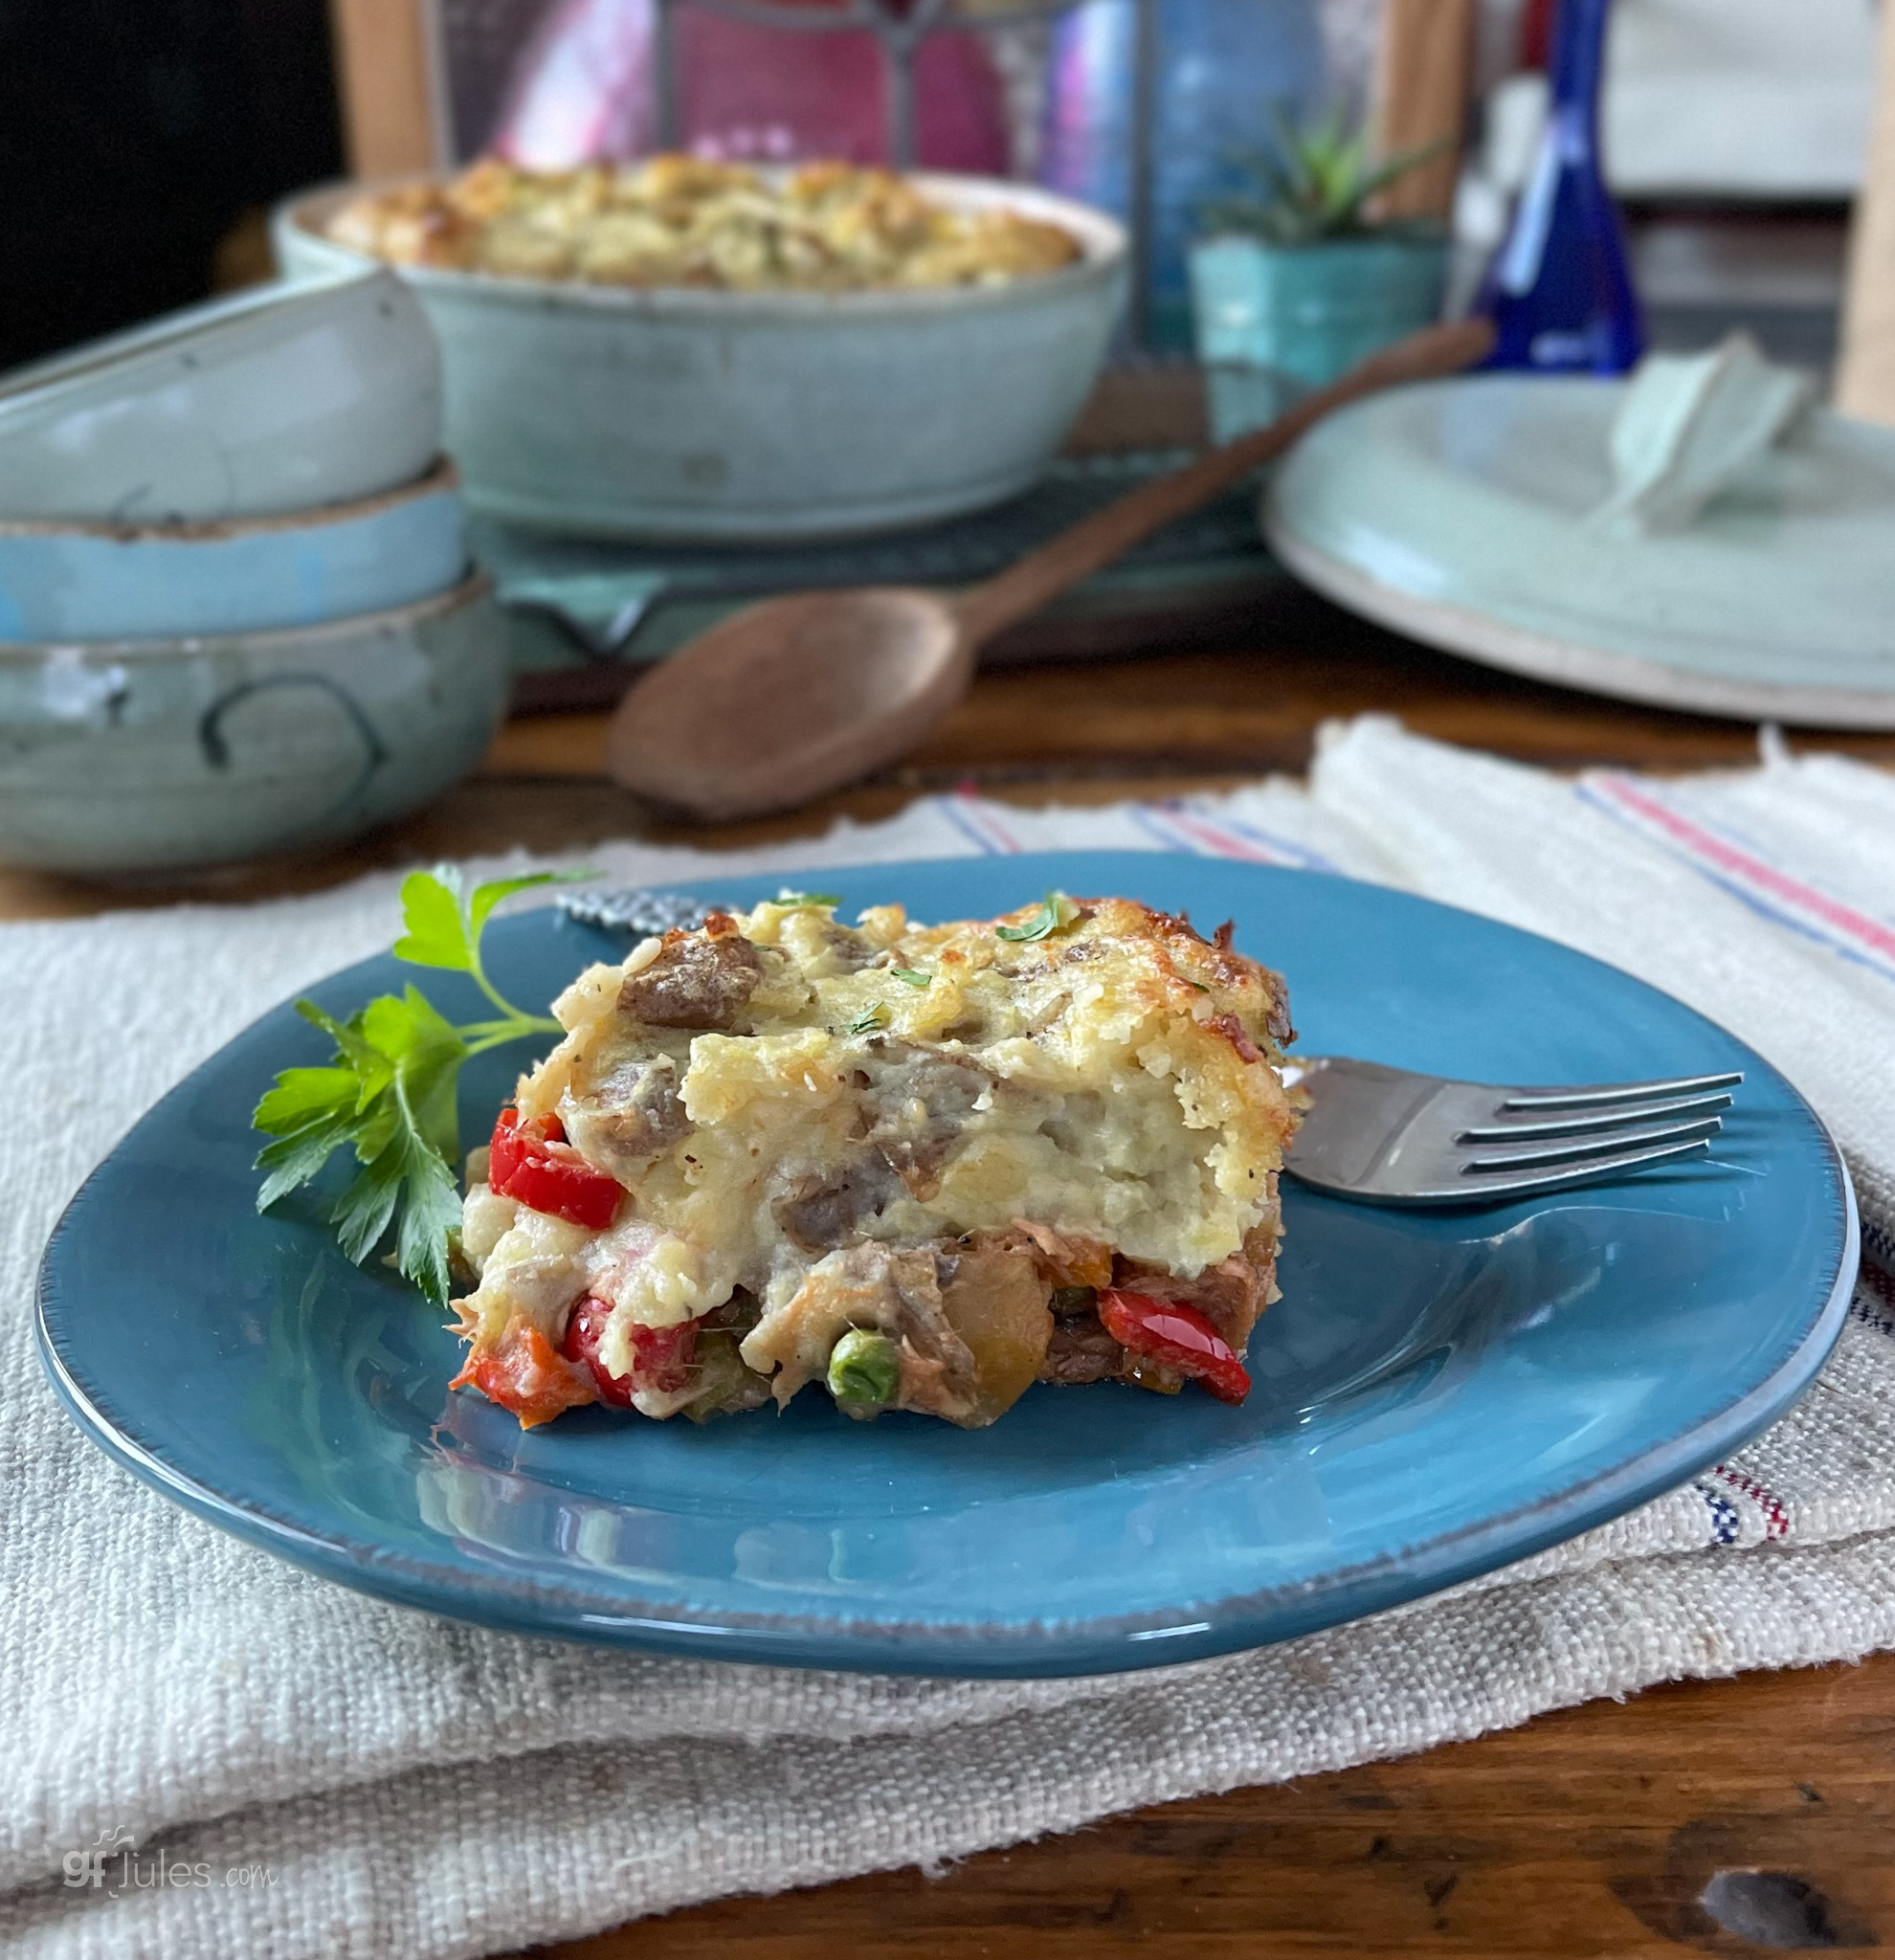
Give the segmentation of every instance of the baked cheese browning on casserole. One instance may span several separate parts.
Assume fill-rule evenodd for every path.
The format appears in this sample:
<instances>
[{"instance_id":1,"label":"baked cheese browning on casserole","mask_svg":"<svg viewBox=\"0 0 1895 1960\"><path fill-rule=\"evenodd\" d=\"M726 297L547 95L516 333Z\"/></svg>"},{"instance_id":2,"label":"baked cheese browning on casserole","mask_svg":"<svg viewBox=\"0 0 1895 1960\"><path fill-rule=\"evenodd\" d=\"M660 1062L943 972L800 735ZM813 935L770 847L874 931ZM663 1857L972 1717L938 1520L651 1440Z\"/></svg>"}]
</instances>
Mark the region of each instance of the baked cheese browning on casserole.
<instances>
[{"instance_id":1,"label":"baked cheese browning on casserole","mask_svg":"<svg viewBox=\"0 0 1895 1960\"><path fill-rule=\"evenodd\" d=\"M597 1398L658 1417L747 1409L820 1381L851 1414L912 1409L970 1427L991 1423L1033 1383L1125 1380L1170 1393L1191 1379L1234 1401L1249 1387L1240 1360L1259 1310L1275 1296L1279 1169L1296 1117L1275 1066L1291 1033L1280 977L1185 922L1125 900L1062 897L992 922L916 926L894 905L841 924L829 903L791 896L640 944L622 964L591 967L552 1006L567 1037L523 1080L466 1198L459 1254L478 1284L457 1303L469 1382L531 1423Z\"/></svg>"},{"instance_id":2,"label":"baked cheese browning on casserole","mask_svg":"<svg viewBox=\"0 0 1895 1960\"><path fill-rule=\"evenodd\" d=\"M481 160L448 182L405 186L358 197L329 220L325 231L334 241L396 263L438 266L498 275L635 286L840 291L1000 283L1055 270L1080 257L1080 244L1066 230L1006 208L960 211L934 200L896 172L817 162L781 174L669 153L626 166L591 165L562 172L530 172L496 159Z\"/></svg>"}]
</instances>

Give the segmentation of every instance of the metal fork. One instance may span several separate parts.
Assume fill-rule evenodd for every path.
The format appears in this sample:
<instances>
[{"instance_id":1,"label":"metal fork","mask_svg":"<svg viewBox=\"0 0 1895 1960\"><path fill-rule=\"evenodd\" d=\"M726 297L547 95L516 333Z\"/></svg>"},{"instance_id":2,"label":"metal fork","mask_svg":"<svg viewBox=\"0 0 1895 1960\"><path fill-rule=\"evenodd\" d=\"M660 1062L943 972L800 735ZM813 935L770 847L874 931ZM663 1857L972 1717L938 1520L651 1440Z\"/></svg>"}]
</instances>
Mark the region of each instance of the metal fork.
<instances>
[{"instance_id":1,"label":"metal fork","mask_svg":"<svg viewBox=\"0 0 1895 1960\"><path fill-rule=\"evenodd\" d=\"M1742 1072L1620 1083L1561 1087L1505 1087L1452 1080L1349 1058L1298 1057L1282 1070L1286 1085L1304 1087L1312 1102L1285 1159L1285 1169L1305 1183L1349 1198L1392 1205L1474 1205L1560 1190L1706 1154Z\"/></svg>"}]
</instances>

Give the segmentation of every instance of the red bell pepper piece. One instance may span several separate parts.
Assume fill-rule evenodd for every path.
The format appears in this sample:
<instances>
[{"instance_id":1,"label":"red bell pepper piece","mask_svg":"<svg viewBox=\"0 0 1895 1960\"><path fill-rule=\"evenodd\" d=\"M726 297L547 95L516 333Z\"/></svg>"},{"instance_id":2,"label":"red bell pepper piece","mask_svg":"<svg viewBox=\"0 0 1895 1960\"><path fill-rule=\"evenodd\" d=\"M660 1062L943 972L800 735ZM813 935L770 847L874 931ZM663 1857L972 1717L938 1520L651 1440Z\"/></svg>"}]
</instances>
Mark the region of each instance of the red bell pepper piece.
<instances>
[{"instance_id":1,"label":"red bell pepper piece","mask_svg":"<svg viewBox=\"0 0 1895 1960\"><path fill-rule=\"evenodd\" d=\"M1118 1289L1103 1289L1098 1296L1098 1313L1104 1329L1125 1348L1199 1382L1218 1399L1234 1404L1243 1402L1253 1383L1241 1361L1204 1314L1188 1305Z\"/></svg>"},{"instance_id":2,"label":"red bell pepper piece","mask_svg":"<svg viewBox=\"0 0 1895 1960\"><path fill-rule=\"evenodd\" d=\"M630 1408L636 1391L675 1392L689 1384L699 1323L690 1321L664 1327L635 1326L631 1332L632 1367L627 1376L613 1376L598 1351L612 1309L609 1303L589 1295L572 1308L561 1348L566 1358L589 1368L601 1400L615 1407Z\"/></svg>"},{"instance_id":3,"label":"red bell pepper piece","mask_svg":"<svg viewBox=\"0 0 1895 1960\"><path fill-rule=\"evenodd\" d=\"M555 1116L522 1121L516 1109L508 1105L499 1113L491 1142L488 1181L494 1191L533 1209L598 1231L610 1225L624 1191L615 1179L593 1169L565 1140L563 1127Z\"/></svg>"},{"instance_id":4,"label":"red bell pepper piece","mask_svg":"<svg viewBox=\"0 0 1895 1960\"><path fill-rule=\"evenodd\" d=\"M551 1420L568 1409L595 1399L593 1383L588 1372L556 1353L544 1335L522 1317L514 1318L496 1346L471 1355L450 1387L472 1386L493 1402L514 1414L524 1429Z\"/></svg>"}]
</instances>

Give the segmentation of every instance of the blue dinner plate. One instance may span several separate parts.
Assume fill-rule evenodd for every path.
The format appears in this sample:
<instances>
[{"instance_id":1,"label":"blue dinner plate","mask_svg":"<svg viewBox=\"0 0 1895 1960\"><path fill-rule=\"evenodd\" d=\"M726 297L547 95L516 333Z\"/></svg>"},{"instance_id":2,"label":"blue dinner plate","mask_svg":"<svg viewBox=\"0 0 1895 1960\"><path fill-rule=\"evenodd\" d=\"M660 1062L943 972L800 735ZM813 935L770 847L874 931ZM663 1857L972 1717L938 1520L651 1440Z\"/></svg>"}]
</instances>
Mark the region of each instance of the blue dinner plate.
<instances>
[{"instance_id":1,"label":"blue dinner plate","mask_svg":"<svg viewBox=\"0 0 1895 1960\"><path fill-rule=\"evenodd\" d=\"M1853 1195L1826 1131L1783 1077L1731 1036L1659 991L1559 946L1457 910L1338 878L1157 854L1067 854L823 871L849 908L898 899L925 921L995 913L1057 886L1237 922L1237 945L1286 971L1302 1046L1472 1079L1540 1084L1742 1069L1747 1077L1713 1157L1626 1182L1499 1208L1428 1214L1350 1205L1286 1184L1282 1300L1263 1317L1249 1351L1256 1391L1236 1409L1201 1393L1037 1387L994 1427L972 1434L906 1414L858 1426L810 1391L786 1413L659 1425L589 1407L530 1434L473 1392L449 1392L459 1348L422 1299L382 1265L350 1266L323 1224L323 1188L256 1215L250 1110L277 1069L324 1059L323 1040L285 1005L263 1017L156 1105L85 1184L48 1246L38 1303L43 1359L74 1417L116 1460L203 1517L334 1579L406 1604L520 1631L731 1659L881 1671L1019 1676L1130 1669L1279 1640L1402 1602L1530 1553L1624 1511L1720 1459L1783 1413L1817 1371L1839 1329L1858 1253ZM488 966L509 997L536 1003L626 942L543 909L491 926ZM471 1063L461 1089L466 1134L482 1132L530 1050ZM338 1015L415 976L384 956L312 990ZM437 1005L471 1019L481 1005L460 975L424 976ZM779 888L777 878L706 881L704 895L746 905Z\"/></svg>"}]
</instances>

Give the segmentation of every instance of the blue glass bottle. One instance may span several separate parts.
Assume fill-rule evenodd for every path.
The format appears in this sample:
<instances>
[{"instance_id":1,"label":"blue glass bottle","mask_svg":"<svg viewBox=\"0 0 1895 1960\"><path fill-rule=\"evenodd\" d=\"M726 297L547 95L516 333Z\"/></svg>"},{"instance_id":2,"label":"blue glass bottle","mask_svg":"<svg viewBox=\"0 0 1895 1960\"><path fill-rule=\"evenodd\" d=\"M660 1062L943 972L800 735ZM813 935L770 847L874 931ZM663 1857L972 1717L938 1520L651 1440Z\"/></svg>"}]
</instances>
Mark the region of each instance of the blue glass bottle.
<instances>
[{"instance_id":1,"label":"blue glass bottle","mask_svg":"<svg viewBox=\"0 0 1895 1960\"><path fill-rule=\"evenodd\" d=\"M1550 51L1550 108L1534 165L1509 231L1483 280L1475 307L1494 319L1498 337L1488 367L1558 372L1620 373L1634 366L1645 347L1643 323L1629 271L1619 214L1604 182L1599 158L1599 106L1609 0L1559 0Z\"/></svg>"},{"instance_id":2,"label":"blue glass bottle","mask_svg":"<svg viewBox=\"0 0 1895 1960\"><path fill-rule=\"evenodd\" d=\"M1248 187L1245 161L1274 149L1279 122L1299 122L1322 100L1324 56L1318 0L1147 0L1156 10L1143 100L1149 120L1140 131L1140 26L1135 0L1090 0L1060 17L1054 32L1038 174L1043 184L1149 226L1144 248L1146 288L1140 308L1148 345L1187 351L1193 343L1186 255L1205 203Z\"/></svg>"}]
</instances>

